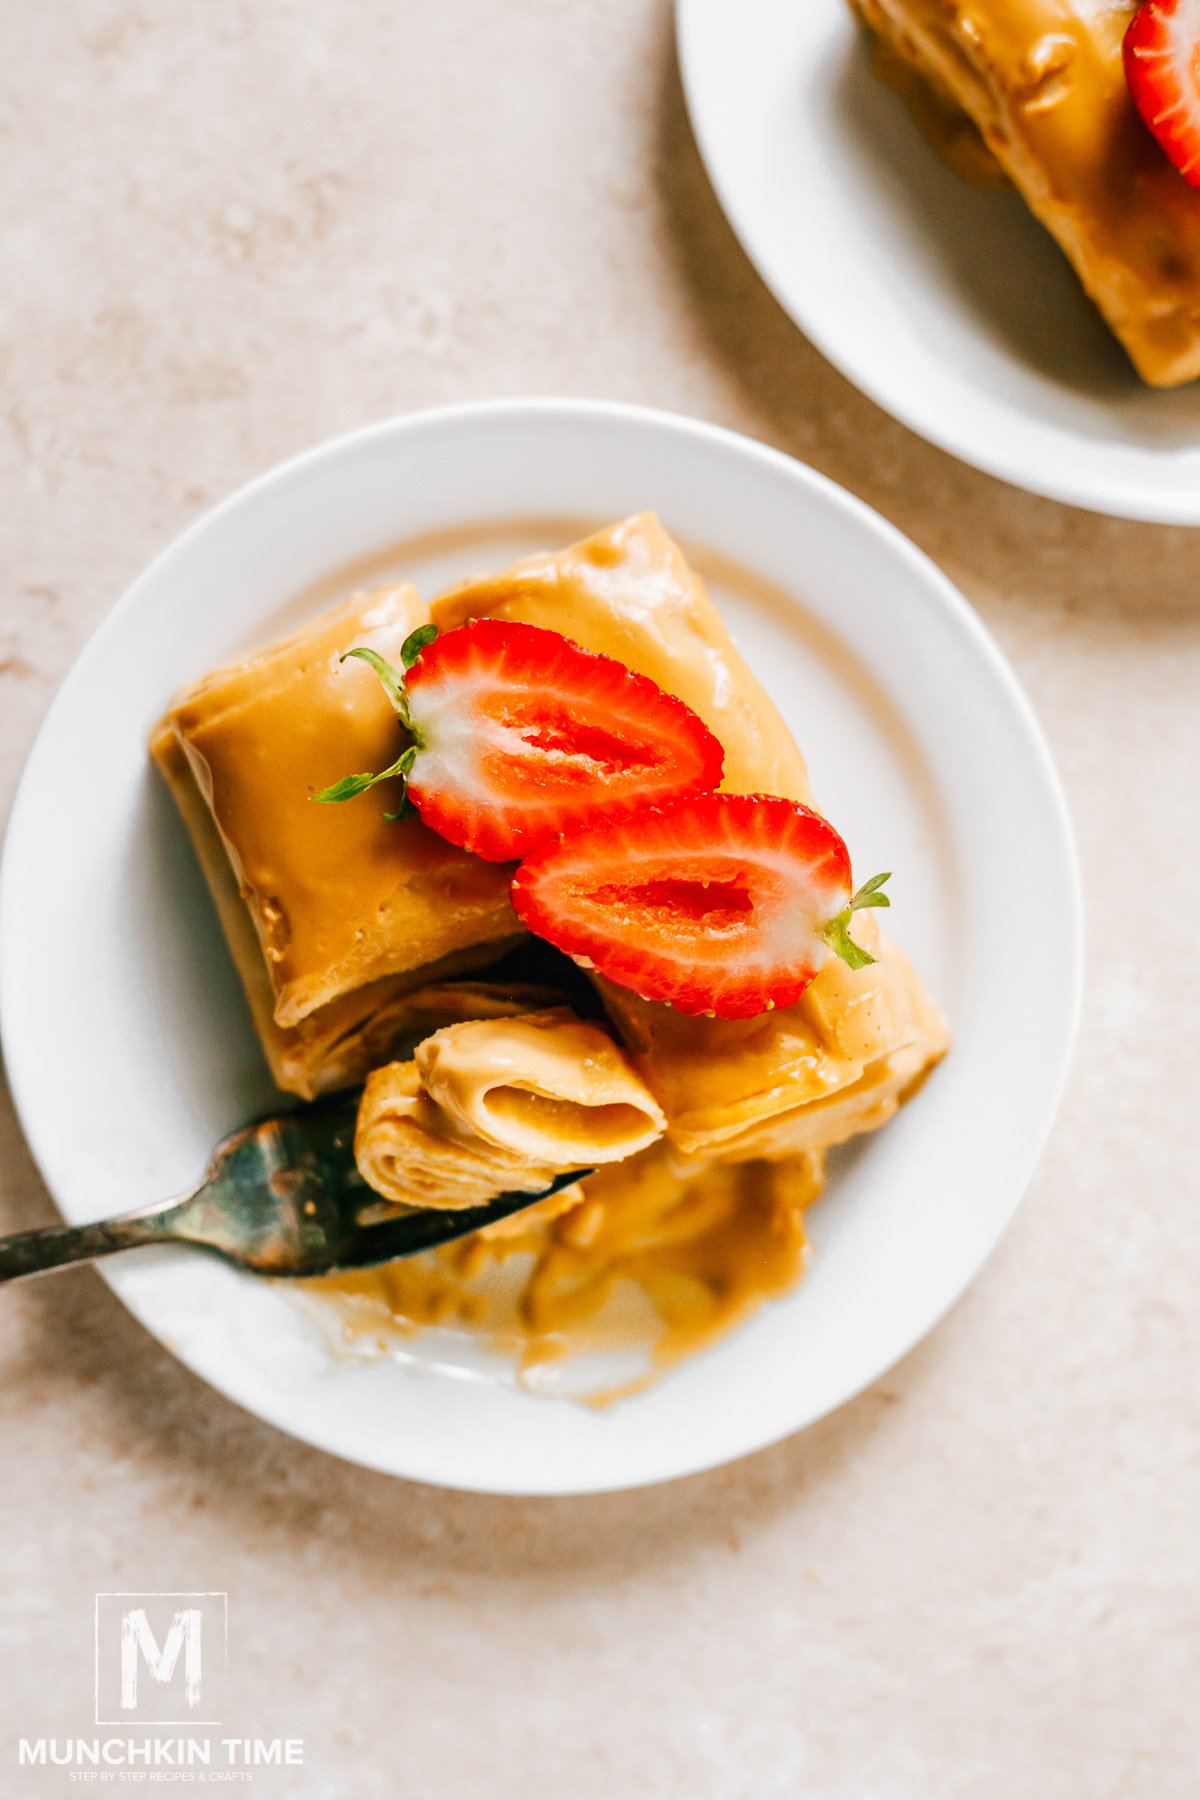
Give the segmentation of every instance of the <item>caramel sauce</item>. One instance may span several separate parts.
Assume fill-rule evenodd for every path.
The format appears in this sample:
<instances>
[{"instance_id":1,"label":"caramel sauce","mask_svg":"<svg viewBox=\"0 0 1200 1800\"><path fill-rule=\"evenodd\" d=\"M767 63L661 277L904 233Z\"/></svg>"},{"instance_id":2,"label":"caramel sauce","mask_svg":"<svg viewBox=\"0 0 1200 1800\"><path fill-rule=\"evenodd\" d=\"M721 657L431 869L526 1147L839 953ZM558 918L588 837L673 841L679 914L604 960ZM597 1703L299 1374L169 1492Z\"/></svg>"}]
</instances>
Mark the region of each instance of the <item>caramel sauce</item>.
<instances>
[{"instance_id":1,"label":"caramel sauce","mask_svg":"<svg viewBox=\"0 0 1200 1800\"><path fill-rule=\"evenodd\" d=\"M924 136L945 163L970 184L991 190L1010 186L1009 180L982 138L978 128L948 92L926 75L889 40L877 39L872 62L875 75L902 98Z\"/></svg>"},{"instance_id":2,"label":"caramel sauce","mask_svg":"<svg viewBox=\"0 0 1200 1800\"><path fill-rule=\"evenodd\" d=\"M322 1306L334 1306L344 1347L382 1355L426 1327L447 1328L483 1338L496 1353L515 1362L519 1382L534 1389L544 1368L635 1350L645 1365L632 1378L614 1383L603 1374L572 1389L575 1397L601 1407L644 1389L678 1363L706 1348L749 1319L764 1302L787 1294L803 1276L808 1256L803 1214L822 1189L821 1158L806 1155L775 1163L697 1165L660 1144L590 1177L572 1191L471 1238L390 1265L304 1284ZM649 1304L635 1305L631 1289Z\"/></svg>"},{"instance_id":3,"label":"caramel sauce","mask_svg":"<svg viewBox=\"0 0 1200 1800\"><path fill-rule=\"evenodd\" d=\"M312 795L344 774L387 767L404 742L382 684L361 661L341 662L344 651L364 643L395 661L409 632L429 617L414 587L398 584L352 598L282 644L214 673L177 699L156 735L155 746L174 739L211 814L255 929L273 995L275 1022L285 1030L358 988L401 973L424 983L435 965L481 946L491 953L522 935L508 900L510 871L457 850L414 819L392 824L383 815L395 807L399 791L387 786L364 802L317 806Z\"/></svg>"},{"instance_id":4,"label":"caramel sauce","mask_svg":"<svg viewBox=\"0 0 1200 1800\"><path fill-rule=\"evenodd\" d=\"M634 516L560 552L524 558L504 572L459 584L431 603L432 620L444 630L484 615L564 631L584 647L624 663L691 707L719 738L726 752L723 787L733 792L765 792L805 801L810 797L805 763L784 721L738 652L705 587L656 516L647 513Z\"/></svg>"},{"instance_id":5,"label":"caramel sauce","mask_svg":"<svg viewBox=\"0 0 1200 1800\"><path fill-rule=\"evenodd\" d=\"M641 1362L629 1379L572 1377L576 1394L600 1406L640 1389L795 1287L807 1263L803 1212L821 1191L824 1146L883 1123L946 1044L943 1021L898 953L881 943L879 963L855 974L831 962L800 1005L750 1022L693 1021L599 985L632 1061L619 1080L594 1046L532 1084L529 1045L515 1049L516 1024L481 1031L473 1021L505 1019L555 996L518 998L509 985L444 981L488 959L489 939L512 929L505 870L454 851L413 823L380 831L375 808L316 808L307 797L319 780L389 760L396 727L374 678L356 664L339 671L338 652L365 638L390 655L423 611L412 589L398 585L353 600L275 649L218 673L175 704L154 746L200 849L276 1075L302 1094L359 1079L386 1058L389 1040L411 1025L435 1033L459 1019L471 1056L446 1062L437 1105L466 1134L533 1164L548 1135L563 1138L554 1166L585 1166L580 1135L593 1134L586 1166L602 1161L602 1142L640 1131L668 1136L489 1231L426 1255L304 1287L351 1351L383 1354L431 1327L460 1333L514 1361L522 1383L596 1359ZM432 617L444 627L484 613L549 625L625 662L689 702L725 744L727 788L810 798L805 765L783 721L741 658L699 580L657 520L642 514L555 555L528 556L505 573L458 585L433 605ZM446 1189L445 1133L430 1135L430 1174ZM398 1092L400 1125L412 1093ZM336 768L315 762L337 747Z\"/></svg>"},{"instance_id":6,"label":"caramel sauce","mask_svg":"<svg viewBox=\"0 0 1200 1800\"><path fill-rule=\"evenodd\" d=\"M1122 40L1136 9L1135 0L851 0L885 48L890 70L905 64L904 85L925 84L916 112L924 125L954 106L972 122L993 162L1016 186L1032 212L1058 240L1092 299L1147 383L1174 386L1200 375L1200 196L1175 169L1136 111L1123 73ZM933 129L934 143L945 143L944 122Z\"/></svg>"},{"instance_id":7,"label":"caramel sauce","mask_svg":"<svg viewBox=\"0 0 1200 1800\"><path fill-rule=\"evenodd\" d=\"M640 1350L642 1367L629 1380L596 1379L585 1396L600 1405L641 1389L678 1362L715 1342L802 1278L807 1254L802 1214L821 1189L824 1147L885 1123L927 1066L946 1050L945 1023L904 959L861 914L854 929L879 955L876 964L854 972L832 957L799 1004L747 1021L691 1019L598 981L602 1001L646 1087L666 1118L667 1140L587 1177L576 1200L564 1197L442 1251L318 1285L321 1300L334 1303L347 1347L385 1351L423 1328L440 1327L474 1336L515 1362L520 1380L534 1388L547 1370ZM526 557L504 573L462 583L432 603L432 619L447 628L484 615L563 629L587 648L616 657L689 703L724 743L726 788L811 798L806 767L786 725L738 653L702 582L654 516L641 514L556 554ZM504 1027L487 1032L488 1044L504 1044ZM430 1172L446 1174L444 1155Z\"/></svg>"}]
</instances>

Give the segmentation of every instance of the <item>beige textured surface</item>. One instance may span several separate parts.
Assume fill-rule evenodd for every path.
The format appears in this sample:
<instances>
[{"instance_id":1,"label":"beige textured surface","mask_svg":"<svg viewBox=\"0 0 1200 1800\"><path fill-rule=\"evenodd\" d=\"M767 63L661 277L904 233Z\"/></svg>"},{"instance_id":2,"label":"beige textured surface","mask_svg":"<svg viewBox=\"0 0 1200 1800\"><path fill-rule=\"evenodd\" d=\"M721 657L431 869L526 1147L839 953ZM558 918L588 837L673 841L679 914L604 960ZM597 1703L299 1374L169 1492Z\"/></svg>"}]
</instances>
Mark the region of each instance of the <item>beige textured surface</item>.
<instances>
[{"instance_id":1,"label":"beige textured surface","mask_svg":"<svg viewBox=\"0 0 1200 1800\"><path fill-rule=\"evenodd\" d=\"M86 1732L91 1718L91 1603L96 1589L229 1589L237 1730L307 1737L306 1768L259 1779L254 1791L311 1797L547 1795L849 1800L1181 1800L1200 1791L1197 1739L1200 1291L1200 1107L1196 1093L1200 985L1188 916L1199 868L1200 534L1106 522L1014 493L926 448L852 392L787 325L735 246L704 180L684 121L663 0L266 0L152 7L133 0L8 1L0 72L4 207L0 755L6 796L52 689L93 624L162 543L249 474L323 436L392 411L458 398L552 390L636 399L715 418L793 451L860 493L910 533L960 582L1019 667L1052 738L1073 804L1089 890L1091 976L1082 1043L1060 1130L1017 1224L980 1282L931 1340L864 1398L810 1433L725 1471L633 1496L543 1504L446 1495L353 1471L279 1437L204 1389L145 1337L91 1272L4 1294L1 1310L0 1793L76 1793L65 1777L17 1774L16 1734ZM46 1221L50 1208L6 1111L0 1129L0 1228Z\"/></svg>"}]
</instances>

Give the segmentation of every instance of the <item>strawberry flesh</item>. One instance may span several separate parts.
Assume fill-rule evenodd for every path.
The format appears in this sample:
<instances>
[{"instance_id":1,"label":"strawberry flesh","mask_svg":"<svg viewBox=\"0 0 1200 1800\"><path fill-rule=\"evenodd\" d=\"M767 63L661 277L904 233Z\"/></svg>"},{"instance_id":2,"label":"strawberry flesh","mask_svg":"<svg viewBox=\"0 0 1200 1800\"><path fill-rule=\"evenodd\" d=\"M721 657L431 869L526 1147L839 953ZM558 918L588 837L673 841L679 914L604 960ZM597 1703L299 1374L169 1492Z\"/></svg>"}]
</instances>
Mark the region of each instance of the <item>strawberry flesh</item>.
<instances>
[{"instance_id":1,"label":"strawberry flesh","mask_svg":"<svg viewBox=\"0 0 1200 1800\"><path fill-rule=\"evenodd\" d=\"M684 1014L743 1019L798 1000L829 954L823 930L851 904L851 865L843 840L818 813L783 798L709 793L667 803L562 839L524 862L513 879L513 905L529 928L583 965L650 1000L667 1002Z\"/></svg>"},{"instance_id":2,"label":"strawberry flesh","mask_svg":"<svg viewBox=\"0 0 1200 1800\"><path fill-rule=\"evenodd\" d=\"M1130 24L1122 45L1126 82L1139 113L1174 166L1193 187L1200 187L1200 0L1145 0Z\"/></svg>"},{"instance_id":3,"label":"strawberry flesh","mask_svg":"<svg viewBox=\"0 0 1200 1800\"><path fill-rule=\"evenodd\" d=\"M408 774L407 795L425 823L449 841L488 860L502 861L529 855L562 834L616 819L666 798L711 790L720 781L724 755L718 740L685 704L613 659L587 651L559 633L522 623L485 619L449 631L422 649L405 678L408 718L417 748Z\"/></svg>"}]
</instances>

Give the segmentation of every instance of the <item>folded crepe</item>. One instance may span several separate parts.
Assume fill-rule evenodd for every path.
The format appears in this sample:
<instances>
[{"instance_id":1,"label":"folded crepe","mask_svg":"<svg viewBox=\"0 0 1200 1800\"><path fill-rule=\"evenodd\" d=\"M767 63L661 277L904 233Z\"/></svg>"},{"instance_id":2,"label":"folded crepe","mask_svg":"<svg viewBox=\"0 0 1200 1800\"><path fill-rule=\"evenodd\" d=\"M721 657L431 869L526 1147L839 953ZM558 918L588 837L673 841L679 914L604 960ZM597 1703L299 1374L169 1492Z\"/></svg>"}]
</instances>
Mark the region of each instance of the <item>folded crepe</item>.
<instances>
[{"instance_id":1,"label":"folded crepe","mask_svg":"<svg viewBox=\"0 0 1200 1800\"><path fill-rule=\"evenodd\" d=\"M973 0L969 7L944 0L851 0L853 7L886 48L888 57L906 64L931 86L930 105L917 108L924 121L957 105L973 122L991 156L1071 260L1085 288L1147 382L1168 387L1200 375L1200 196L1175 169L1136 111L1124 74L1121 43L1138 6L1133 0Z\"/></svg>"},{"instance_id":2,"label":"folded crepe","mask_svg":"<svg viewBox=\"0 0 1200 1800\"><path fill-rule=\"evenodd\" d=\"M414 588L401 585L355 595L281 644L217 671L179 696L154 732L151 747L194 841L277 1085L307 1098L356 1081L400 1039L430 1018L430 985L486 965L524 935L508 900L511 871L452 847L414 819L386 821L399 796L394 783L346 806L313 804L313 794L348 772L384 767L395 759L401 739L394 713L374 672L357 660L341 663L343 652L364 643L397 661L404 638L429 617Z\"/></svg>"},{"instance_id":3,"label":"folded crepe","mask_svg":"<svg viewBox=\"0 0 1200 1800\"><path fill-rule=\"evenodd\" d=\"M872 915L857 914L853 934L879 961L856 972L832 955L797 1005L740 1021L687 1017L600 979L596 987L642 1078L664 1111L670 1141L686 1154L730 1161L815 1151L882 1124L948 1046L944 1021L901 953L879 932ZM433 603L431 616L443 628L485 615L559 629L590 649L615 656L694 707L727 751L724 787L730 791L776 793L811 804L806 768L786 726L737 651L701 582L655 516L643 513L556 554L524 559L504 574L462 584Z\"/></svg>"},{"instance_id":4,"label":"folded crepe","mask_svg":"<svg viewBox=\"0 0 1200 1800\"><path fill-rule=\"evenodd\" d=\"M809 789L804 761L778 712L744 662L698 576L689 567L681 551L654 515L644 512L559 552L525 558L503 573L469 580L434 600L430 615L441 630L487 615L557 630L590 650L613 657L687 703L720 739L726 751L724 787L737 792L758 791L808 801Z\"/></svg>"},{"instance_id":5,"label":"folded crepe","mask_svg":"<svg viewBox=\"0 0 1200 1800\"><path fill-rule=\"evenodd\" d=\"M908 958L881 932L870 914L856 914L851 927L855 940L878 959L857 972L832 955L796 1005L741 1020L694 1018L644 1002L632 1006L620 990L605 984L606 1004L622 1025L631 1059L653 1088L669 1119L671 1141L687 1154L729 1162L821 1151L884 1124L949 1046L944 1017L922 988Z\"/></svg>"},{"instance_id":6,"label":"folded crepe","mask_svg":"<svg viewBox=\"0 0 1200 1800\"><path fill-rule=\"evenodd\" d=\"M664 1114L609 1033L561 1007L503 1020L466 1022L441 1029L417 1046L413 1060L377 1069L367 1080L358 1114L355 1155L362 1178L384 1198L403 1205L457 1208L478 1204L504 1191L536 1193L561 1173L624 1161L662 1137Z\"/></svg>"}]
</instances>

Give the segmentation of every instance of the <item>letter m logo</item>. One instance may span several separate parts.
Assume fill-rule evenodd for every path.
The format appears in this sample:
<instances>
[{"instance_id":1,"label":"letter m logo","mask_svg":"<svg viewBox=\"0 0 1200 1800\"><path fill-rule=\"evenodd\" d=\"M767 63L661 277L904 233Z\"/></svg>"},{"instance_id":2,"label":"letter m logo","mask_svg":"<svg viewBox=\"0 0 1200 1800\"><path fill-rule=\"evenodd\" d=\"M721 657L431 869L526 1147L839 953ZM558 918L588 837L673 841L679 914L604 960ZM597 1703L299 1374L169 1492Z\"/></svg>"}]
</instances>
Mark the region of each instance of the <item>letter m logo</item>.
<instances>
[{"instance_id":1,"label":"letter m logo","mask_svg":"<svg viewBox=\"0 0 1200 1800\"><path fill-rule=\"evenodd\" d=\"M201 1701L202 1669L202 1612L196 1607L179 1608L174 1612L162 1649L158 1647L144 1607L132 1607L123 1612L121 1636L121 1710L136 1713L138 1705L139 1668L143 1660L151 1678L160 1683L169 1683L178 1664L181 1647L184 1651L185 1705L193 1712L198 1711Z\"/></svg>"},{"instance_id":2,"label":"letter m logo","mask_svg":"<svg viewBox=\"0 0 1200 1800\"><path fill-rule=\"evenodd\" d=\"M223 1594L106 1594L96 1595L95 1622L96 1680L96 1722L102 1724L143 1722L164 1724L219 1723L225 1688L227 1595Z\"/></svg>"}]
</instances>

